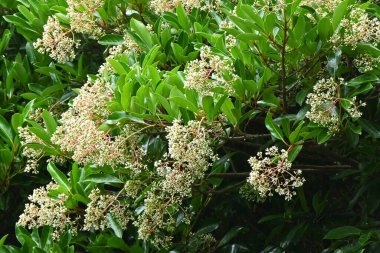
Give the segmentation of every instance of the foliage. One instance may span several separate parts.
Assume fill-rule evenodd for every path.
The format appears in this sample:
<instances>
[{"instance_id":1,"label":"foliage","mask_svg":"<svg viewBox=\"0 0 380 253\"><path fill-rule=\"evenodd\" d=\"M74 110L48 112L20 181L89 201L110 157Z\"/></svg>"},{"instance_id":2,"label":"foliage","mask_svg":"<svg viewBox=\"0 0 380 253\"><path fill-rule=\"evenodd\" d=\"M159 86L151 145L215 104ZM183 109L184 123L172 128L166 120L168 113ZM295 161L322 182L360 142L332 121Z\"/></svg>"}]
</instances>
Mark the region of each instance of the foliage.
<instances>
[{"instance_id":1,"label":"foliage","mask_svg":"<svg viewBox=\"0 0 380 253\"><path fill-rule=\"evenodd\" d=\"M380 73L380 7L371 1L338 0L320 1L296 0L185 1L105 0L0 0L0 8L3 18L0 22L0 184L1 252L333 252L376 252L379 247L379 202L378 182L380 123L379 77Z\"/></svg>"}]
</instances>

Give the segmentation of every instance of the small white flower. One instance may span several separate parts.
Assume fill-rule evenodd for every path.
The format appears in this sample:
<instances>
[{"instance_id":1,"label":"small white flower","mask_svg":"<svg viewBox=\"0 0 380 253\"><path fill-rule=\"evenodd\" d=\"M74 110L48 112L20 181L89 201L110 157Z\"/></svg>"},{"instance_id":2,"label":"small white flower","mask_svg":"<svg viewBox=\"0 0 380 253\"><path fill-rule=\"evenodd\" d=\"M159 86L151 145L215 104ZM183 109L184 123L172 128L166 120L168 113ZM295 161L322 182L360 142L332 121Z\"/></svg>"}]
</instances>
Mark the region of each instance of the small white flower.
<instances>
[{"instance_id":1,"label":"small white flower","mask_svg":"<svg viewBox=\"0 0 380 253\"><path fill-rule=\"evenodd\" d=\"M262 198L273 196L273 191L280 195L285 197L285 200L289 200L296 194L294 189L303 185L305 180L302 176L301 170L293 171L290 170L292 164L288 159L288 152L283 149L279 152L277 146L273 146L266 149L265 152L266 157L263 157L260 151L255 157L251 157L248 161L252 169L247 181L259 195Z\"/></svg>"}]
</instances>

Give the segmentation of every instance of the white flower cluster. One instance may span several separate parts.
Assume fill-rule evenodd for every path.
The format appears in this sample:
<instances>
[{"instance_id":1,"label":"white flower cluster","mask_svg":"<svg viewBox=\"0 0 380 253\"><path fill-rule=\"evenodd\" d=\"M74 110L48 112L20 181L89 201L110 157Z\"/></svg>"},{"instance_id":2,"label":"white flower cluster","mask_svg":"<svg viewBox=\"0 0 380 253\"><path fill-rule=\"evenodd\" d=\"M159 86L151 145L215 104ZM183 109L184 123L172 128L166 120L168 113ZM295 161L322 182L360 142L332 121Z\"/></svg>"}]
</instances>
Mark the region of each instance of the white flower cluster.
<instances>
[{"instance_id":1,"label":"white flower cluster","mask_svg":"<svg viewBox=\"0 0 380 253\"><path fill-rule=\"evenodd\" d=\"M165 12L172 12L176 9L179 4L180 2L186 10L188 12L189 12L193 9L212 10L219 10L222 6L223 2L220 0L151 0L149 4L151 8L155 13L159 15Z\"/></svg>"},{"instance_id":2,"label":"white flower cluster","mask_svg":"<svg viewBox=\"0 0 380 253\"><path fill-rule=\"evenodd\" d=\"M228 51L232 51L230 50L235 47L237 44L238 43L236 38L235 37L231 35L227 35L225 39L226 48Z\"/></svg>"},{"instance_id":3,"label":"white flower cluster","mask_svg":"<svg viewBox=\"0 0 380 253\"><path fill-rule=\"evenodd\" d=\"M223 58L219 56L212 54L210 46L203 46L201 49L200 59L192 60L194 61L189 62L185 70L185 87L187 88L196 90L199 94L204 95L212 95L213 91L212 90L217 87L221 87L225 89L228 94L232 94L234 90L231 84L238 78L236 74L234 74L234 67L231 60Z\"/></svg>"},{"instance_id":4,"label":"white flower cluster","mask_svg":"<svg viewBox=\"0 0 380 253\"><path fill-rule=\"evenodd\" d=\"M139 229L139 238L144 239L151 238L156 244L163 245L167 245L171 240L171 232L175 229L176 219L176 215L169 209L178 210L183 210L185 217L183 222L188 223L191 213L187 208L182 206L184 199L191 196L193 184L203 178L207 170L217 158L211 147L213 140L213 135L219 135L218 129L206 129L200 121L191 121L186 125L182 125L180 121L176 120L172 126L167 127L167 138L169 143L168 154L164 156L163 160L157 161L155 164L158 174L162 179L155 184L145 200L143 213L138 218L135 224Z\"/></svg>"},{"instance_id":5,"label":"white flower cluster","mask_svg":"<svg viewBox=\"0 0 380 253\"><path fill-rule=\"evenodd\" d=\"M19 137L22 145L24 146L23 149L22 155L26 157L27 159L26 164L26 168L25 166L24 171L28 173L31 172L35 174L39 173L38 172L38 163L39 159L43 156L43 152L40 150L34 149L27 146L25 145L34 143L35 144L43 144L43 141L33 133L26 127L19 127L18 130Z\"/></svg>"},{"instance_id":6,"label":"white flower cluster","mask_svg":"<svg viewBox=\"0 0 380 253\"><path fill-rule=\"evenodd\" d=\"M83 230L91 231L94 230L104 230L110 227L110 225L107 219L107 214L111 215L117 221L121 228L121 229L125 230L129 221L131 217L127 205L123 204L117 199L115 195L109 194L102 194L98 188L94 188L89 195L90 201L85 211L84 219L84 223Z\"/></svg>"},{"instance_id":7,"label":"white flower cluster","mask_svg":"<svg viewBox=\"0 0 380 253\"><path fill-rule=\"evenodd\" d=\"M44 26L44 31L42 37L38 39L33 45L40 53L48 53L50 57L60 63L65 63L68 61L72 61L75 57L75 49L79 47L79 41L74 38L74 32L87 34L95 38L101 37L104 33L103 29L98 26L95 15L96 10L103 5L103 0L68 0L67 16L70 18L70 29L63 27L60 23L57 17L53 16L48 17L48 21Z\"/></svg>"},{"instance_id":8,"label":"white flower cluster","mask_svg":"<svg viewBox=\"0 0 380 253\"><path fill-rule=\"evenodd\" d=\"M380 57L373 57L367 54L363 54L365 55L360 55L356 58L355 58L353 62L357 69L362 73L368 72L373 70L375 69L379 69L380 65Z\"/></svg>"},{"instance_id":9,"label":"white flower cluster","mask_svg":"<svg viewBox=\"0 0 380 253\"><path fill-rule=\"evenodd\" d=\"M71 29L76 32L90 35L94 38L100 38L104 33L103 29L97 25L96 20L95 14L96 10L102 7L104 3L104 0L67 0L68 7L67 9L68 13L67 15L70 19Z\"/></svg>"},{"instance_id":10,"label":"white flower cluster","mask_svg":"<svg viewBox=\"0 0 380 253\"><path fill-rule=\"evenodd\" d=\"M294 171L290 170L292 164L288 159L288 152L284 150L279 151L275 145L265 150L265 158L260 151L255 157L251 157L248 161L252 169L247 181L259 195L262 199L268 196L273 196L273 191L277 192L280 195L285 197L285 200L290 200L296 193L295 188L302 186L305 181L300 170Z\"/></svg>"},{"instance_id":11,"label":"white flower cluster","mask_svg":"<svg viewBox=\"0 0 380 253\"><path fill-rule=\"evenodd\" d=\"M117 57L119 55L128 55L134 52L138 54L142 51L139 45L126 33L125 33L124 37L124 41L122 45L114 46L109 49L109 54L106 59L106 60L100 67L98 71L98 76L105 76L109 74L113 74L115 72L114 69L108 61L109 59L113 59Z\"/></svg>"},{"instance_id":12,"label":"white flower cluster","mask_svg":"<svg viewBox=\"0 0 380 253\"><path fill-rule=\"evenodd\" d=\"M366 103L361 101L357 102L356 101L356 96L354 96L349 102L350 105L346 110L350 115L353 118L358 118L362 116L362 112L360 111L360 107L362 107L366 106Z\"/></svg>"},{"instance_id":13,"label":"white flower cluster","mask_svg":"<svg viewBox=\"0 0 380 253\"><path fill-rule=\"evenodd\" d=\"M138 140L138 136L134 134L135 129L128 125L123 127L118 136L112 136L108 133L98 129L99 125L104 122L105 118L110 114L107 105L112 98L114 94L110 84L99 74L94 83L91 79L82 87L78 96L74 99L72 108L61 115L60 123L52 137L52 142L60 147L62 151L69 153L73 160L81 164L92 164L100 166L108 165L112 166L116 166L120 165L134 168L135 170L142 169L135 160L143 158L137 144Z\"/></svg>"},{"instance_id":14,"label":"white flower cluster","mask_svg":"<svg viewBox=\"0 0 380 253\"><path fill-rule=\"evenodd\" d=\"M168 247L173 239L172 233L175 229L176 219L175 215L178 209L178 206L174 206L171 196L166 194L163 194L160 188L161 187L160 183L156 183L149 192L144 200L144 208L143 213L139 215L134 224L138 229L138 234L140 239L145 240L150 239L155 245L159 245L163 247ZM172 208L172 213L167 209Z\"/></svg>"},{"instance_id":15,"label":"white flower cluster","mask_svg":"<svg viewBox=\"0 0 380 253\"><path fill-rule=\"evenodd\" d=\"M318 15L322 17L326 16L331 13L333 13L336 8L343 0L302 0L300 4L301 5L305 5L314 8Z\"/></svg>"},{"instance_id":16,"label":"white flower cluster","mask_svg":"<svg viewBox=\"0 0 380 253\"><path fill-rule=\"evenodd\" d=\"M31 203L27 203L24 210L23 214L21 214L17 223L19 225L31 229L35 227L41 227L46 225L50 226L54 229L53 234L53 238L58 239L60 235L64 230L65 228L70 227L72 233L76 233L75 226L71 225L75 222L71 220L69 215L69 211L65 205L65 201L67 200L67 196L64 194L60 194L56 197L52 197L48 195L50 191L58 188L58 185L54 183L50 183L45 187L38 188L34 190L32 195L28 198Z\"/></svg>"},{"instance_id":17,"label":"white flower cluster","mask_svg":"<svg viewBox=\"0 0 380 253\"><path fill-rule=\"evenodd\" d=\"M109 82L100 77L93 81L90 78L81 88L79 94L73 101L73 107L78 114L87 118L96 120L97 119L102 119L109 115L109 111L107 108L107 104L112 98L114 93Z\"/></svg>"},{"instance_id":18,"label":"white flower cluster","mask_svg":"<svg viewBox=\"0 0 380 253\"><path fill-rule=\"evenodd\" d=\"M307 98L306 103L310 105L311 109L306 114L306 116L310 121L322 126L328 128L331 133L333 133L339 130L339 117L336 104L338 103L337 92L338 94L339 86L343 86L343 79L339 79L339 82L335 82L334 78L325 79L323 78L316 83L313 88L313 92L308 94Z\"/></svg>"},{"instance_id":19,"label":"white flower cluster","mask_svg":"<svg viewBox=\"0 0 380 253\"><path fill-rule=\"evenodd\" d=\"M50 16L47 22L44 26L44 31L41 39L37 39L37 41L33 44L36 49L41 53L48 53L50 57L60 63L65 63L68 61L72 61L75 57L75 53L74 48L77 48L79 45L78 41L75 40L71 31L63 27L55 16Z\"/></svg>"},{"instance_id":20,"label":"white flower cluster","mask_svg":"<svg viewBox=\"0 0 380 253\"><path fill-rule=\"evenodd\" d=\"M341 99L339 96L340 87L344 86L344 81L341 77L337 83L332 77L328 79L322 79L317 82L313 88L313 92L308 94L307 98L306 103L310 105L311 109L306 113L306 117L312 122L324 127L328 128L330 133L338 132L339 128L339 117L337 104ZM361 116L359 108L366 105L362 102L356 103L356 97L354 97L350 99L345 99L345 101L349 102L349 106L345 107L345 110L349 113L352 118L357 118Z\"/></svg>"},{"instance_id":21,"label":"white flower cluster","mask_svg":"<svg viewBox=\"0 0 380 253\"><path fill-rule=\"evenodd\" d=\"M344 32L340 35L339 33L334 34L330 40L335 45L341 44L352 47L354 49L357 47L358 43L370 43L376 46L380 41L380 22L375 16L374 18L370 17L366 11L360 8L353 8L349 14L349 16L341 21L341 26Z\"/></svg>"},{"instance_id":22,"label":"white flower cluster","mask_svg":"<svg viewBox=\"0 0 380 253\"><path fill-rule=\"evenodd\" d=\"M190 196L192 184L196 181L204 177L205 172L217 158L211 147L212 141L211 134L212 130L208 130L202 126L200 121L189 121L187 125L182 125L180 121L175 120L172 126L167 127L167 137L169 146L168 149L168 153L163 161L156 162L156 166L159 174L166 178L163 182L163 190L169 193L185 197Z\"/></svg>"},{"instance_id":23,"label":"white flower cluster","mask_svg":"<svg viewBox=\"0 0 380 253\"><path fill-rule=\"evenodd\" d=\"M218 241L215 238L211 233L201 234L194 233L196 234L191 233L190 235L191 245L197 250L194 252L215 252L216 250Z\"/></svg>"},{"instance_id":24,"label":"white flower cluster","mask_svg":"<svg viewBox=\"0 0 380 253\"><path fill-rule=\"evenodd\" d=\"M94 164L98 166L108 165L113 166L122 165L126 163L128 159L126 137L131 132L124 128L123 135L113 137L105 132L98 129L97 123L90 119L76 114L71 110L70 110L62 114L61 125L57 127L56 131L51 138L52 142L60 147L62 151L72 154L72 159L80 164Z\"/></svg>"}]
</instances>

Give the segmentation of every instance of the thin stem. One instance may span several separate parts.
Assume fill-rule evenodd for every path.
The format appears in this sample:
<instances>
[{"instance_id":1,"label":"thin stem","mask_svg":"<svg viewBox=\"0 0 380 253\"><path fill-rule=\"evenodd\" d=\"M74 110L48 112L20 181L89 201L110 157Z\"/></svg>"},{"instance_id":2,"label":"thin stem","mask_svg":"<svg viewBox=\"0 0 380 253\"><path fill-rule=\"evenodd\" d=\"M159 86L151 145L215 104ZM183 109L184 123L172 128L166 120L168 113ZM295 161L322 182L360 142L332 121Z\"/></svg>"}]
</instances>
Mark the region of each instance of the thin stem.
<instances>
[{"instance_id":1,"label":"thin stem","mask_svg":"<svg viewBox=\"0 0 380 253\"><path fill-rule=\"evenodd\" d=\"M205 193L219 194L222 194L241 185L245 183L246 181L244 180L232 185L230 185L220 190L210 190Z\"/></svg>"},{"instance_id":2,"label":"thin stem","mask_svg":"<svg viewBox=\"0 0 380 253\"><path fill-rule=\"evenodd\" d=\"M341 171L346 169L350 169L354 168L350 165L305 165L299 164L297 165L293 165L291 169L289 170L297 170L313 172L327 172L325 171L334 172ZM214 177L231 178L248 177L250 173L251 172L238 172L236 173L221 173L209 174L208 177Z\"/></svg>"},{"instance_id":3,"label":"thin stem","mask_svg":"<svg viewBox=\"0 0 380 253\"><path fill-rule=\"evenodd\" d=\"M232 140L240 140L244 141L249 140L255 140L261 138L267 138L271 137L271 134L244 134L243 132L243 134L239 136L228 137L225 139Z\"/></svg>"}]
</instances>

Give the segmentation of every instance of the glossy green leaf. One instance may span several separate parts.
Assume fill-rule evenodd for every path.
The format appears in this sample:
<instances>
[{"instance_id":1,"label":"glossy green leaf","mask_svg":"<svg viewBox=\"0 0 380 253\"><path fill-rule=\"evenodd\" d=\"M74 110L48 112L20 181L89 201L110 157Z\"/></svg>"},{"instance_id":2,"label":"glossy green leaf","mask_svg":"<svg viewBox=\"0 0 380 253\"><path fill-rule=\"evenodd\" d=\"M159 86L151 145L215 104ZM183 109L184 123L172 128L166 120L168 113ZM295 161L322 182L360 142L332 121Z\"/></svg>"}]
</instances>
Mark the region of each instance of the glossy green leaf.
<instances>
[{"instance_id":1,"label":"glossy green leaf","mask_svg":"<svg viewBox=\"0 0 380 253\"><path fill-rule=\"evenodd\" d=\"M70 184L67 178L53 163L49 163L47 167L47 170L54 180L58 185L62 186L65 191L65 193L69 193L70 191Z\"/></svg>"},{"instance_id":2,"label":"glossy green leaf","mask_svg":"<svg viewBox=\"0 0 380 253\"><path fill-rule=\"evenodd\" d=\"M272 118L272 114L271 113L267 113L267 115L265 119L265 125L266 127L274 138L278 139L286 143L284 139L283 134L281 130L278 125L274 122Z\"/></svg>"}]
</instances>

